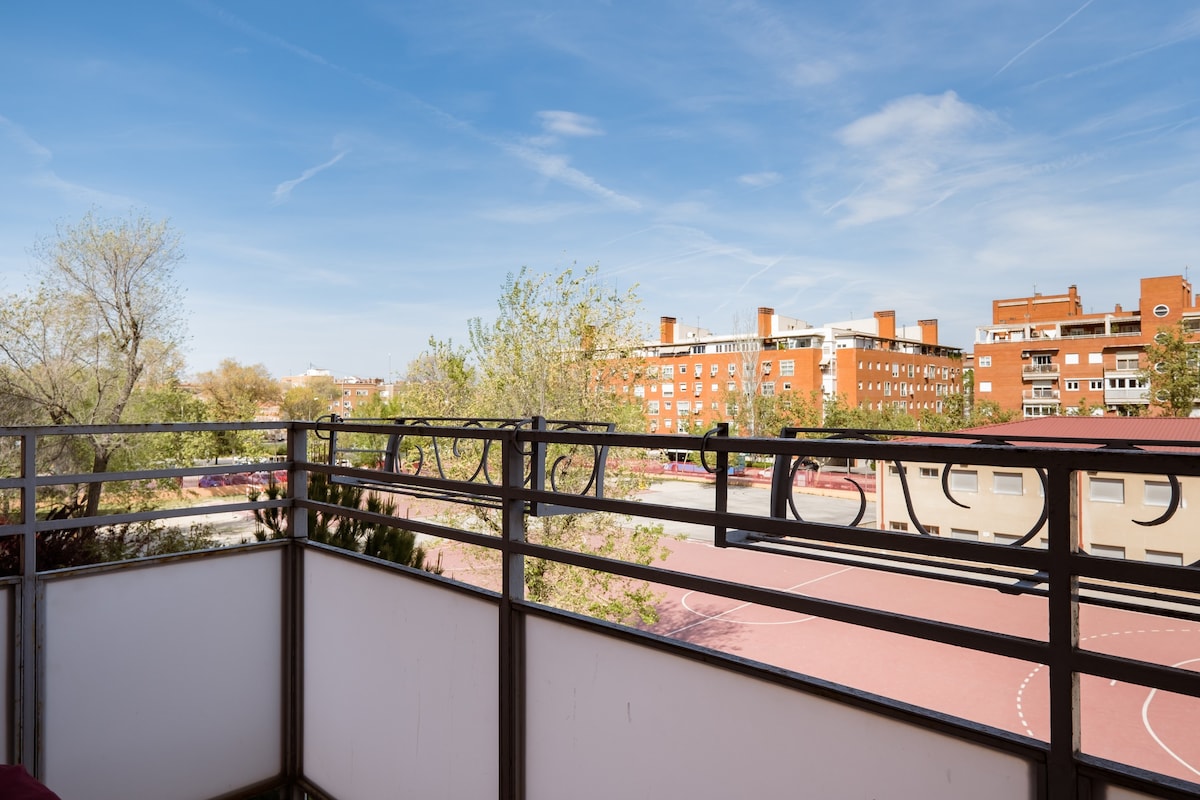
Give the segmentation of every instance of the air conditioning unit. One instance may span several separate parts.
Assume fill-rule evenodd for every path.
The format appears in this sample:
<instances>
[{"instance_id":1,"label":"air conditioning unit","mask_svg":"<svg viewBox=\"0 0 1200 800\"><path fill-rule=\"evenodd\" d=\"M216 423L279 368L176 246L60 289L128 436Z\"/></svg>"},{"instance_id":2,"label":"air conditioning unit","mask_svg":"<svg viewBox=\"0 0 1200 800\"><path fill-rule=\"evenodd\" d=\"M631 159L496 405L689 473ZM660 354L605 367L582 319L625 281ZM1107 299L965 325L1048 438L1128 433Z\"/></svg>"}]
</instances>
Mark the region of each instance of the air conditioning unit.
<instances>
[{"instance_id":1,"label":"air conditioning unit","mask_svg":"<svg viewBox=\"0 0 1200 800\"><path fill-rule=\"evenodd\" d=\"M1021 353L1021 357L1022 359L1026 359L1030 357L1030 351L1022 351Z\"/></svg>"}]
</instances>

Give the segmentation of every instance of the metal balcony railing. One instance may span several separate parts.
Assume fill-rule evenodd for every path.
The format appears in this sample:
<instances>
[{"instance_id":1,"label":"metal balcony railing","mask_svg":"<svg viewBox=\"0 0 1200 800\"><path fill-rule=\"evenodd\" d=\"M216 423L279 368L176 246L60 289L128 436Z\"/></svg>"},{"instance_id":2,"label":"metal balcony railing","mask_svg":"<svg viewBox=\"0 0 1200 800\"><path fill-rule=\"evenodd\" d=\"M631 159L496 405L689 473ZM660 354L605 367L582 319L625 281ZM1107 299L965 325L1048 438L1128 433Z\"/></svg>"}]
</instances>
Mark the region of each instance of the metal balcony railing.
<instances>
[{"instance_id":1,"label":"metal balcony railing","mask_svg":"<svg viewBox=\"0 0 1200 800\"><path fill-rule=\"evenodd\" d=\"M1055 389L1033 389L1031 390L1024 390L1022 393L1023 400L1027 402L1057 402L1060 398L1060 391Z\"/></svg>"},{"instance_id":2,"label":"metal balcony railing","mask_svg":"<svg viewBox=\"0 0 1200 800\"><path fill-rule=\"evenodd\" d=\"M862 432L786 429L779 438L735 439L722 426L702 436L656 436L549 426L533 421L501 426L355 422L0 429L0 457L11 457L0 490L11 502L0 540L14 574L0 579L0 678L14 690L0 699L0 754L25 765L67 800L136 797L286 798L453 797L703 797L735 794L923 798L1200 797L1200 785L1188 781L1185 741L1171 740L1151 763L1095 755L1088 702L1109 703L1081 690L1081 678L1148 687L1166 704L1200 697L1200 675L1183 662L1125 657L1080 636L1080 610L1109 607L1140 616L1138 624L1184 627L1200 622L1194 567L1114 561L1081 552L1074 514L1079 475L1121 473L1169 476L1175 514L1179 480L1200 477L1196 443L1066 441L1013 442L974 435L946 435L917 442L875 441ZM759 607L807 624L780 628L784 637L814 636L813 619L846 631L870 633L866 661L908 671L916 649L889 650L893 639L935 649L931 668L943 689L986 664L1016 664L1043 676L1048 727L1037 735L1011 732L897 697L852 688L855 660L841 682L688 642L682 627L650 630L598 622L527 600L524 572L542 561L651 584L693 598L723 598L725 612ZM907 505L916 535L861 527L862 513L838 522L814 522L795 486L796 473L832 461L1033 467L1043 480L1045 547L987 544L929 535L911 501ZM734 562L732 548L762 559L864 573L863 595L826 595L810 577L783 589L676 565L634 563L539 542L530 521L535 506L708 528L717 562ZM39 542L53 532L257 509L287 518L287 538L206 551L54 570L38 567ZM71 435L154 436L230 430L285 432L289 452L283 464L196 465L102 474L38 474L40 449ZM284 496L181 509L128 510L85 518L45 519L45 493L101 482L160 481L264 469L286 471ZM389 524L492 553L500 572L496 588L484 588L372 559L308 540L309 511ZM600 459L624 470L667 448L695 452L712 478L708 506L642 502L588 485ZM393 517L309 499L310 477L319 474L425 500L470 501L496 523L495 531L429 517ZM355 437L386 441L421 440L426 457L436 439L446 463L433 473L368 458L346 466L328 442ZM760 511L735 510L731 458L775 460ZM1009 632L952 619L966 592L993 603L1000 618L1020 608L1042 621L1033 631ZM951 619L913 603L914 582L951 591L940 603Z\"/></svg>"}]
</instances>

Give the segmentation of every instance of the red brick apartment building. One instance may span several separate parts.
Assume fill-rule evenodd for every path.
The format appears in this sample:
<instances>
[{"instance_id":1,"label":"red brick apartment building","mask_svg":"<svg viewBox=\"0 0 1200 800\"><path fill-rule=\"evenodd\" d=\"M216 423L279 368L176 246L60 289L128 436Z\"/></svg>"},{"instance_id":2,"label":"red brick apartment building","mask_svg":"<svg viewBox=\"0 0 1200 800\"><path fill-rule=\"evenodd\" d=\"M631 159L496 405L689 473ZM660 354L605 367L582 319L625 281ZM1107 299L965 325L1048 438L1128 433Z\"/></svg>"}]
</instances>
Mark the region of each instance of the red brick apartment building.
<instances>
[{"instance_id":1,"label":"red brick apartment building","mask_svg":"<svg viewBox=\"0 0 1200 800\"><path fill-rule=\"evenodd\" d=\"M915 416L925 409L941 411L945 396L961 392L962 358L960 349L938 344L937 320L931 319L898 330L894 311L878 311L873 318L813 326L803 321L776 314L773 308L758 308L756 330L717 335L702 329L680 324L675 317L661 317L659 341L645 346L645 370L625 388L644 404L650 432L689 432L698 416L706 423L728 418L730 396L799 394L805 401L815 395L818 400L842 396L849 405L879 409L890 405Z\"/></svg>"},{"instance_id":2,"label":"red brick apartment building","mask_svg":"<svg viewBox=\"0 0 1200 800\"><path fill-rule=\"evenodd\" d=\"M1200 310L1190 282L1180 275L1141 279L1140 298L1136 309L1126 310L1119 304L1111 311L1084 314L1082 300L1073 284L1066 293L994 300L992 325L977 329L974 353L975 397L995 401L1004 409L1021 409L1025 418L1069 413L1083 402L1114 414L1123 407L1149 405L1149 392L1140 372L1144 367L1144 348L1161 328L1182 324L1195 335L1200 335Z\"/></svg>"}]
</instances>

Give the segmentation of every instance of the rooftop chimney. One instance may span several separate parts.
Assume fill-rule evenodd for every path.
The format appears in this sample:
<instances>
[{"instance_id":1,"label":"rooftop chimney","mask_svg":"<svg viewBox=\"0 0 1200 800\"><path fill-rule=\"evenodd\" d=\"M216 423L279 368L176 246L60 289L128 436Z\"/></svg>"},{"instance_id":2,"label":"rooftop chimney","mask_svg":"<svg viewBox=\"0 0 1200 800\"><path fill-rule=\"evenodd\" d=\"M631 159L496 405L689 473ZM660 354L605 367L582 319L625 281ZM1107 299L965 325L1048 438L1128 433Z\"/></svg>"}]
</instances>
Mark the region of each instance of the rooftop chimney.
<instances>
[{"instance_id":1,"label":"rooftop chimney","mask_svg":"<svg viewBox=\"0 0 1200 800\"><path fill-rule=\"evenodd\" d=\"M765 339L770 337L772 333L772 322L775 312L773 308L767 307L759 307L757 313L757 334L760 339Z\"/></svg>"},{"instance_id":2,"label":"rooftop chimney","mask_svg":"<svg viewBox=\"0 0 1200 800\"><path fill-rule=\"evenodd\" d=\"M874 311L874 316L877 321L877 335L882 338L889 339L895 339L896 335L895 314L894 310Z\"/></svg>"},{"instance_id":3,"label":"rooftop chimney","mask_svg":"<svg viewBox=\"0 0 1200 800\"><path fill-rule=\"evenodd\" d=\"M660 318L660 343L665 344L670 344L674 343L674 335L677 318L666 316Z\"/></svg>"}]
</instances>

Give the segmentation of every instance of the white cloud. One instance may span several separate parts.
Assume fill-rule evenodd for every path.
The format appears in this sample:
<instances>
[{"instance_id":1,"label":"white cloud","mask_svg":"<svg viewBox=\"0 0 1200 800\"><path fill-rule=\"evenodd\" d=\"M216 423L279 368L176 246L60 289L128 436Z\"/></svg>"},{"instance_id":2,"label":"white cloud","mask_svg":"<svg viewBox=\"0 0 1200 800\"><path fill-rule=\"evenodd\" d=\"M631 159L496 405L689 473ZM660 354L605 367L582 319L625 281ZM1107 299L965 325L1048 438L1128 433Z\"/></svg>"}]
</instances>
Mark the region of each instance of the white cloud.
<instances>
[{"instance_id":1,"label":"white cloud","mask_svg":"<svg viewBox=\"0 0 1200 800\"><path fill-rule=\"evenodd\" d=\"M538 117L544 130L548 133L559 136L586 137L602 135L604 131L600 128L594 118L573 112L557 110L538 111Z\"/></svg>"},{"instance_id":2,"label":"white cloud","mask_svg":"<svg viewBox=\"0 0 1200 800\"><path fill-rule=\"evenodd\" d=\"M861 118L839 131L839 138L850 147L866 147L948 137L988 124L994 119L992 114L962 101L954 91L948 91L939 96L925 95L911 95L891 102L880 111Z\"/></svg>"},{"instance_id":3,"label":"white cloud","mask_svg":"<svg viewBox=\"0 0 1200 800\"><path fill-rule=\"evenodd\" d=\"M13 141L30 155L41 161L49 161L52 156L51 151L39 143L29 135L19 126L3 116L0 116L0 130L5 130Z\"/></svg>"},{"instance_id":4,"label":"white cloud","mask_svg":"<svg viewBox=\"0 0 1200 800\"><path fill-rule=\"evenodd\" d=\"M509 144L505 149L544 177L580 190L604 200L615 206L628 210L636 210L642 207L640 203L601 184L590 176L571 166L566 156L546 153L537 148Z\"/></svg>"},{"instance_id":5,"label":"white cloud","mask_svg":"<svg viewBox=\"0 0 1200 800\"><path fill-rule=\"evenodd\" d=\"M336 164L349 153L344 149L327 162L305 170L298 178L280 183L273 192L272 201L273 205L285 202L289 199L291 193L295 187Z\"/></svg>"},{"instance_id":6,"label":"white cloud","mask_svg":"<svg viewBox=\"0 0 1200 800\"><path fill-rule=\"evenodd\" d=\"M738 181L742 184L756 188L765 188L777 184L782 180L782 176L776 172L761 172L740 175Z\"/></svg>"}]
</instances>

